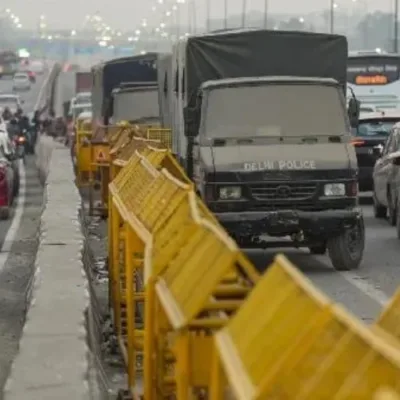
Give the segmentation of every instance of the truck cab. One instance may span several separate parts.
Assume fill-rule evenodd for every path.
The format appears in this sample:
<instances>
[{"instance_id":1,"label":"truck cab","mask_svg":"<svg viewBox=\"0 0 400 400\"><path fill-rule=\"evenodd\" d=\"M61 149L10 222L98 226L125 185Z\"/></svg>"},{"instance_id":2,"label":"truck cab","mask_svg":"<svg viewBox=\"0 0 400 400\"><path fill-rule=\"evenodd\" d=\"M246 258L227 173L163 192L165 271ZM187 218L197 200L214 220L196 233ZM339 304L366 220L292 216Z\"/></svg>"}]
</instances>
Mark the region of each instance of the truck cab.
<instances>
[{"instance_id":1,"label":"truck cab","mask_svg":"<svg viewBox=\"0 0 400 400\"><path fill-rule=\"evenodd\" d=\"M313 254L324 254L328 248L333 266L339 270L348 270L358 267L362 257L364 246L364 227L361 210L358 206L358 171L356 154L351 141L351 123L356 125L357 113L353 102L348 113L342 84L331 78L280 76L220 79L204 82L199 89L194 107L183 110L187 144L186 168L192 176L199 194L230 234L244 247L269 247L267 236L282 237L290 236L291 241L272 242L274 246L308 247Z\"/></svg>"}]
</instances>

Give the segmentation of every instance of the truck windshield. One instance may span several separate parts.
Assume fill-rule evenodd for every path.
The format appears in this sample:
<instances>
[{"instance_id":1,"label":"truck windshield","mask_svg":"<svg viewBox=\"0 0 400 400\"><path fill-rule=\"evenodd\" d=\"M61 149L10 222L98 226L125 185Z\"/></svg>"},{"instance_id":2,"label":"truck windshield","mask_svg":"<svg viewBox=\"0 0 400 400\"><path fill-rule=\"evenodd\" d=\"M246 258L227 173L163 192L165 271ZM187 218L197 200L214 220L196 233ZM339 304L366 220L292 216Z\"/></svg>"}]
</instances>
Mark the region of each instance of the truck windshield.
<instances>
[{"instance_id":1,"label":"truck windshield","mask_svg":"<svg viewBox=\"0 0 400 400\"><path fill-rule=\"evenodd\" d=\"M204 129L206 136L213 138L273 137L325 135L330 136L346 134L347 128L344 108L340 97L342 93L338 88L326 85L284 84L266 84L259 86L250 86L228 87L211 89L207 101L207 109L204 116Z\"/></svg>"},{"instance_id":2,"label":"truck windshield","mask_svg":"<svg viewBox=\"0 0 400 400\"><path fill-rule=\"evenodd\" d=\"M124 120L130 121L143 118L159 117L159 112L158 93L157 89L152 89L150 90L145 90L131 91L119 93L114 97L113 114L113 120L117 122Z\"/></svg>"}]
</instances>

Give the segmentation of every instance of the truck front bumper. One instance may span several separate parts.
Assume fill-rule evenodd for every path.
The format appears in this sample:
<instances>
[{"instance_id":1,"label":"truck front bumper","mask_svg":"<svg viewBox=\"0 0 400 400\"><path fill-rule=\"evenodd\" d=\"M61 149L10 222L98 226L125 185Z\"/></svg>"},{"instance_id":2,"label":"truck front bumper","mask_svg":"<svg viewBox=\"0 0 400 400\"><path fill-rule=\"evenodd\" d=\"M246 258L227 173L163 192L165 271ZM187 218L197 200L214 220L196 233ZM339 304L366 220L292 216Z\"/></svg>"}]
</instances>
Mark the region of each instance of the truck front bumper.
<instances>
[{"instance_id":1,"label":"truck front bumper","mask_svg":"<svg viewBox=\"0 0 400 400\"><path fill-rule=\"evenodd\" d=\"M309 211L286 210L262 212L245 212L237 213L233 212L219 213L215 214L217 218L220 222L230 234L242 236L259 236L267 234L273 236L282 236L294 234L302 232L306 235L323 238L327 238L338 235L347 229L355 226L362 217L361 209L356 208L341 210Z\"/></svg>"}]
</instances>

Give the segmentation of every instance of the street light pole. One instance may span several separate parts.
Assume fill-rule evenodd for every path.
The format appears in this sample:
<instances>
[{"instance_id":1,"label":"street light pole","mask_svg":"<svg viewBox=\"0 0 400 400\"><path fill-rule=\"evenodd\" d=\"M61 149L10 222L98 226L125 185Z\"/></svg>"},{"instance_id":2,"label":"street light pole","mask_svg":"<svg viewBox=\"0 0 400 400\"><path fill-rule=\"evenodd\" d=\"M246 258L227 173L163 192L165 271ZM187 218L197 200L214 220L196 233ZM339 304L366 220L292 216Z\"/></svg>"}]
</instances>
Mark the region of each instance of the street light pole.
<instances>
[{"instance_id":1,"label":"street light pole","mask_svg":"<svg viewBox=\"0 0 400 400\"><path fill-rule=\"evenodd\" d=\"M242 0L242 28L244 28L246 24L246 20L247 6L247 0Z\"/></svg>"},{"instance_id":2,"label":"street light pole","mask_svg":"<svg viewBox=\"0 0 400 400\"><path fill-rule=\"evenodd\" d=\"M206 15L207 19L206 24L206 29L208 33L210 31L210 27L211 9L211 2L210 0L206 0Z\"/></svg>"},{"instance_id":3,"label":"street light pole","mask_svg":"<svg viewBox=\"0 0 400 400\"><path fill-rule=\"evenodd\" d=\"M395 0L394 13L394 52L397 53L399 52L398 33L398 22L399 4L399 0Z\"/></svg>"},{"instance_id":4,"label":"street light pole","mask_svg":"<svg viewBox=\"0 0 400 400\"><path fill-rule=\"evenodd\" d=\"M224 29L227 29L228 25L228 0L224 0Z\"/></svg>"},{"instance_id":5,"label":"street light pole","mask_svg":"<svg viewBox=\"0 0 400 400\"><path fill-rule=\"evenodd\" d=\"M268 25L268 0L264 0L264 28L267 29Z\"/></svg>"},{"instance_id":6,"label":"street light pole","mask_svg":"<svg viewBox=\"0 0 400 400\"><path fill-rule=\"evenodd\" d=\"M334 32L334 26L335 20L334 22L335 16L335 2L334 0L330 0L330 33L333 34Z\"/></svg>"}]
</instances>

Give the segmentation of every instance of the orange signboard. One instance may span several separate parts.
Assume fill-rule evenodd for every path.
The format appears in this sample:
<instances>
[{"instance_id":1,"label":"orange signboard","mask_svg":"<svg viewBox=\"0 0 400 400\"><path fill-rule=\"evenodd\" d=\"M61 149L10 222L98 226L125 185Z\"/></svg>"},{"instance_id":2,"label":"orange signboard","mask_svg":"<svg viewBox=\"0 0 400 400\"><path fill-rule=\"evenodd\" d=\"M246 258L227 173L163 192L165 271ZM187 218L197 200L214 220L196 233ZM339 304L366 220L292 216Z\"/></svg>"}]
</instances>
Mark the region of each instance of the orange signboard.
<instances>
[{"instance_id":1,"label":"orange signboard","mask_svg":"<svg viewBox=\"0 0 400 400\"><path fill-rule=\"evenodd\" d=\"M384 75L358 75L355 80L356 85L383 85L388 83L388 78Z\"/></svg>"}]
</instances>

